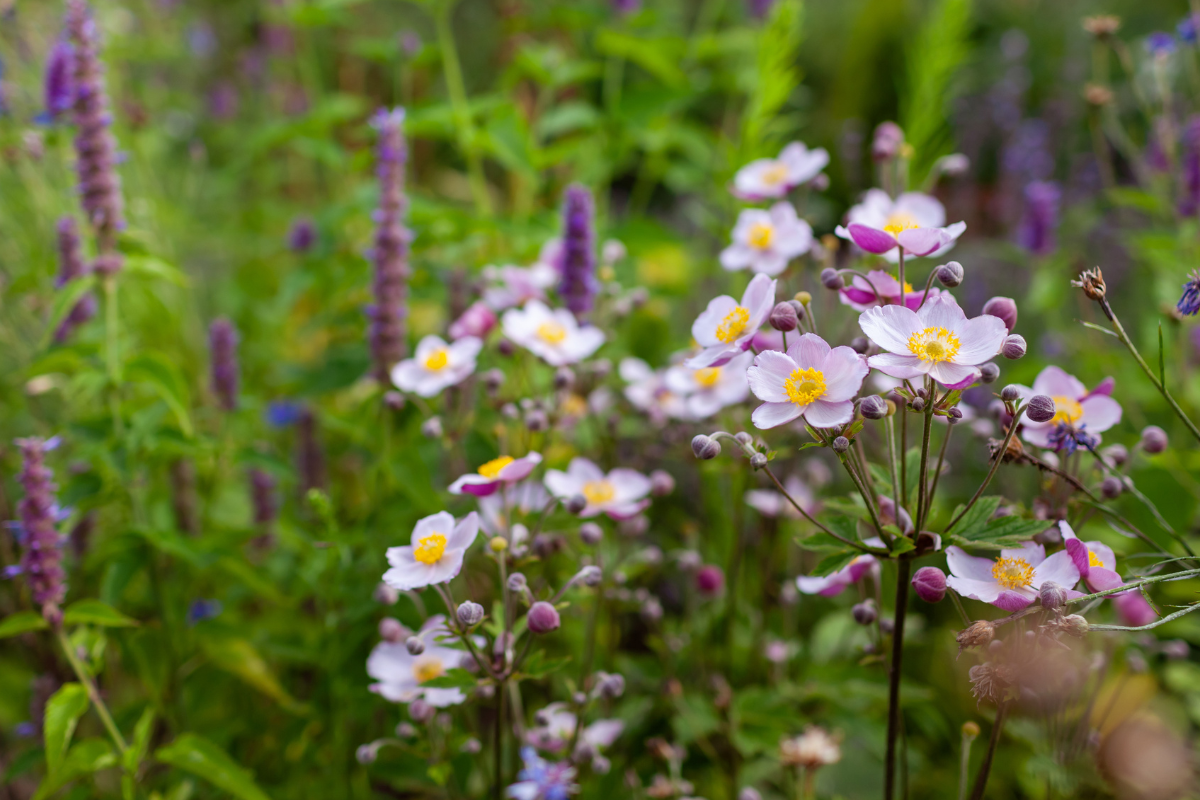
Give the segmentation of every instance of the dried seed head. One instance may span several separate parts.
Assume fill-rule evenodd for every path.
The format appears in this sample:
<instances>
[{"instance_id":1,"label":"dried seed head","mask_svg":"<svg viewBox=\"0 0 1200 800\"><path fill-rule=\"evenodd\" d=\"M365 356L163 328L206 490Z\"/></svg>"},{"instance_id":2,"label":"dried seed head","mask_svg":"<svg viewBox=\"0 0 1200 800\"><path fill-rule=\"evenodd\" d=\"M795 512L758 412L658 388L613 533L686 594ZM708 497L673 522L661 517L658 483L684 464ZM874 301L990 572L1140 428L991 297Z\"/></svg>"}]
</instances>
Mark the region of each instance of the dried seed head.
<instances>
[{"instance_id":1,"label":"dried seed head","mask_svg":"<svg viewBox=\"0 0 1200 800\"><path fill-rule=\"evenodd\" d=\"M956 640L961 650L966 648L987 646L995 637L995 629L992 622L985 620L980 620L956 634Z\"/></svg>"},{"instance_id":2,"label":"dried seed head","mask_svg":"<svg viewBox=\"0 0 1200 800\"><path fill-rule=\"evenodd\" d=\"M1085 17L1082 22L1083 29L1089 34L1098 38L1102 38L1112 36L1119 30L1121 23L1120 18L1114 15L1098 15L1094 16Z\"/></svg>"},{"instance_id":3,"label":"dried seed head","mask_svg":"<svg viewBox=\"0 0 1200 800\"><path fill-rule=\"evenodd\" d=\"M1072 286L1082 289L1085 295L1090 299L1097 301L1104 300L1106 295L1106 287L1101 270L1097 267L1080 273L1079 278L1071 282Z\"/></svg>"}]
</instances>

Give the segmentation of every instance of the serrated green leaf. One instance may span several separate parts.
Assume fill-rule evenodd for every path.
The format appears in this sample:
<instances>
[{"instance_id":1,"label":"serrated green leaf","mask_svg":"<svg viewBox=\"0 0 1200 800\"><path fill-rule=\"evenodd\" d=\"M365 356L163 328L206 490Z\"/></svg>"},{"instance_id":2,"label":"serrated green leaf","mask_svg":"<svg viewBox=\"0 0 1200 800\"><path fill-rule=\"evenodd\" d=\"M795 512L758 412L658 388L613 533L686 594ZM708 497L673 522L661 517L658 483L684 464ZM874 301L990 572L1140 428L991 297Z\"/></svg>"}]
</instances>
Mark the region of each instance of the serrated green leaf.
<instances>
[{"instance_id":1,"label":"serrated green leaf","mask_svg":"<svg viewBox=\"0 0 1200 800\"><path fill-rule=\"evenodd\" d=\"M858 555L857 551L846 549L839 553L832 553L825 556L813 569L810 574L812 577L823 577L833 573L841 569L850 563Z\"/></svg>"},{"instance_id":2,"label":"serrated green leaf","mask_svg":"<svg viewBox=\"0 0 1200 800\"><path fill-rule=\"evenodd\" d=\"M189 411L190 397L187 385L177 365L159 353L144 353L133 358L126 364L125 377L130 381L143 383L153 389L172 411L183 434L190 438L193 432Z\"/></svg>"},{"instance_id":3,"label":"serrated green leaf","mask_svg":"<svg viewBox=\"0 0 1200 800\"><path fill-rule=\"evenodd\" d=\"M138 621L121 613L107 604L95 599L85 599L74 602L64 610L63 622L67 625L94 625L102 627L134 627L140 625Z\"/></svg>"},{"instance_id":4,"label":"serrated green leaf","mask_svg":"<svg viewBox=\"0 0 1200 800\"><path fill-rule=\"evenodd\" d=\"M983 528L999 507L1003 499L999 496L987 496L979 499L959 521L952 532L961 537L970 539L975 531ZM956 519L966 505L959 505L950 519Z\"/></svg>"},{"instance_id":5,"label":"serrated green leaf","mask_svg":"<svg viewBox=\"0 0 1200 800\"><path fill-rule=\"evenodd\" d=\"M905 536L899 536L893 539L890 550L893 555L898 555L915 549L916 545L915 541Z\"/></svg>"},{"instance_id":6,"label":"serrated green leaf","mask_svg":"<svg viewBox=\"0 0 1200 800\"><path fill-rule=\"evenodd\" d=\"M815 447L824 447L825 445L820 442L809 442L802 445L798 448L798 451L803 451Z\"/></svg>"},{"instance_id":7,"label":"serrated green leaf","mask_svg":"<svg viewBox=\"0 0 1200 800\"><path fill-rule=\"evenodd\" d=\"M158 749L155 754L156 760L195 775L242 800L269 800L268 796L257 785L252 774L238 764L218 745L193 733L185 733L168 745Z\"/></svg>"},{"instance_id":8,"label":"serrated green leaf","mask_svg":"<svg viewBox=\"0 0 1200 800\"><path fill-rule=\"evenodd\" d=\"M41 615L33 611L19 611L0 620L0 639L19 635L31 631L48 629L49 625Z\"/></svg>"},{"instance_id":9,"label":"serrated green leaf","mask_svg":"<svg viewBox=\"0 0 1200 800\"><path fill-rule=\"evenodd\" d=\"M420 685L424 688L451 689L474 689L478 684L478 678L467 670L459 668L453 668L438 677L425 681Z\"/></svg>"},{"instance_id":10,"label":"serrated green leaf","mask_svg":"<svg viewBox=\"0 0 1200 800\"><path fill-rule=\"evenodd\" d=\"M44 743L47 766L49 774L54 775L61 766L79 718L85 713L89 705L88 691L81 683L65 683L50 698L46 705L43 722Z\"/></svg>"},{"instance_id":11,"label":"serrated green leaf","mask_svg":"<svg viewBox=\"0 0 1200 800\"><path fill-rule=\"evenodd\" d=\"M970 535L959 533L952 534L956 540L970 543L972 546L993 545L999 547L1013 546L1029 539L1047 528L1047 523L1043 520L1028 520L1013 516L989 520L985 525L972 529Z\"/></svg>"},{"instance_id":12,"label":"serrated green leaf","mask_svg":"<svg viewBox=\"0 0 1200 800\"><path fill-rule=\"evenodd\" d=\"M72 746L57 771L49 774L40 786L34 796L34 800L43 800L50 797L70 781L117 765L117 759L108 740L97 738L87 738Z\"/></svg>"}]
</instances>

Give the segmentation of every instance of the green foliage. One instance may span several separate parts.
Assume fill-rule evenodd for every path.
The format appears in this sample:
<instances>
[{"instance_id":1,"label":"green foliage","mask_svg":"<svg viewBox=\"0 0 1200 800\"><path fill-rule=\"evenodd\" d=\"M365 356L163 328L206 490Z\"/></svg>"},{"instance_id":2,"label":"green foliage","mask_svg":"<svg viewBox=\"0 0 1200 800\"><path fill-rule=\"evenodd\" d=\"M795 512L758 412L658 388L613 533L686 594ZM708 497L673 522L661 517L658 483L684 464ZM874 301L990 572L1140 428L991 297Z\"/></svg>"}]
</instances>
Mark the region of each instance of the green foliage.
<instances>
[{"instance_id":1,"label":"green foliage","mask_svg":"<svg viewBox=\"0 0 1200 800\"><path fill-rule=\"evenodd\" d=\"M86 712L89 706L89 697L85 687L78 683L66 683L47 701L43 723L46 762L49 773L53 775L61 769L79 718Z\"/></svg>"},{"instance_id":2,"label":"green foliage","mask_svg":"<svg viewBox=\"0 0 1200 800\"><path fill-rule=\"evenodd\" d=\"M754 157L775 155L785 131L795 128L795 120L782 112L799 87L802 76L798 61L803 32L804 7L803 0L779 0L773 5L769 18L759 34L755 50L757 54L754 85L747 108L742 117L740 161L744 163Z\"/></svg>"},{"instance_id":3,"label":"green foliage","mask_svg":"<svg viewBox=\"0 0 1200 800\"><path fill-rule=\"evenodd\" d=\"M914 160L910 168L915 185L919 185L936 158L948 152L950 137L947 116L952 101L962 91L961 68L971 52L969 39L971 22L972 0L933 0L923 20L917 35L911 38L905 52L905 88L901 95L900 123L905 132L906 140L914 149Z\"/></svg>"},{"instance_id":4,"label":"green foliage","mask_svg":"<svg viewBox=\"0 0 1200 800\"><path fill-rule=\"evenodd\" d=\"M268 796L257 785L252 774L238 765L227 753L214 743L197 735L188 733L182 735L169 744L156 750L155 757L157 761L192 774L241 800L268 800Z\"/></svg>"}]
</instances>

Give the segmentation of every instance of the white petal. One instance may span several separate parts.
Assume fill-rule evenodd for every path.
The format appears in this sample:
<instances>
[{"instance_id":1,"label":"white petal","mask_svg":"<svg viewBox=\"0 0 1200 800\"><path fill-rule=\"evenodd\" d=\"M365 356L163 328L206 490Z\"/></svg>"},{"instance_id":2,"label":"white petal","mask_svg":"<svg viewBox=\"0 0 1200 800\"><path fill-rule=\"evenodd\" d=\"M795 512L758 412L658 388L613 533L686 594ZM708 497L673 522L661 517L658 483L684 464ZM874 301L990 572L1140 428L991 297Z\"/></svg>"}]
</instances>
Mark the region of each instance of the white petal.
<instances>
[{"instance_id":1,"label":"white petal","mask_svg":"<svg viewBox=\"0 0 1200 800\"><path fill-rule=\"evenodd\" d=\"M859 324L864 333L883 349L893 353L910 355L908 343L910 337L926 327L916 313L905 307L897 305L872 307L859 316Z\"/></svg>"},{"instance_id":2,"label":"white petal","mask_svg":"<svg viewBox=\"0 0 1200 800\"><path fill-rule=\"evenodd\" d=\"M760 429L770 429L791 421L800 416L805 407L788 402L767 402L755 409L752 415L752 422Z\"/></svg>"}]
</instances>

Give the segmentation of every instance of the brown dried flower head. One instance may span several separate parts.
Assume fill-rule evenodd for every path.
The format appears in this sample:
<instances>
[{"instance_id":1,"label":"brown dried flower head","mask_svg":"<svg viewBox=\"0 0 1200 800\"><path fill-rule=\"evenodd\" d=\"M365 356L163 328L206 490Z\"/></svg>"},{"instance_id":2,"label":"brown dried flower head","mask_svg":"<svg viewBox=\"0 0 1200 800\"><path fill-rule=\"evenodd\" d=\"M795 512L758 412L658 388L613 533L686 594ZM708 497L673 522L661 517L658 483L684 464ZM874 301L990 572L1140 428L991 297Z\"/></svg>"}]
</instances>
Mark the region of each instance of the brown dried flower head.
<instances>
[{"instance_id":1,"label":"brown dried flower head","mask_svg":"<svg viewBox=\"0 0 1200 800\"><path fill-rule=\"evenodd\" d=\"M1072 286L1082 289L1084 293L1088 298L1098 302L1105 299L1106 293L1106 285L1101 271L1098 267L1080 273L1079 278L1071 282Z\"/></svg>"},{"instance_id":2,"label":"brown dried flower head","mask_svg":"<svg viewBox=\"0 0 1200 800\"><path fill-rule=\"evenodd\" d=\"M1083 18L1082 26L1086 32L1098 38L1102 38L1114 35L1119 30L1121 23L1120 18L1114 15L1098 15Z\"/></svg>"},{"instance_id":3,"label":"brown dried flower head","mask_svg":"<svg viewBox=\"0 0 1200 800\"><path fill-rule=\"evenodd\" d=\"M987 646L995 637L995 628L992 622L985 620L980 620L958 633L956 639L961 651L966 648Z\"/></svg>"},{"instance_id":4,"label":"brown dried flower head","mask_svg":"<svg viewBox=\"0 0 1200 800\"><path fill-rule=\"evenodd\" d=\"M1093 83L1090 83L1085 86L1084 93L1084 98L1089 105L1100 107L1108 105L1113 101L1114 97L1112 90L1105 86Z\"/></svg>"}]
</instances>

